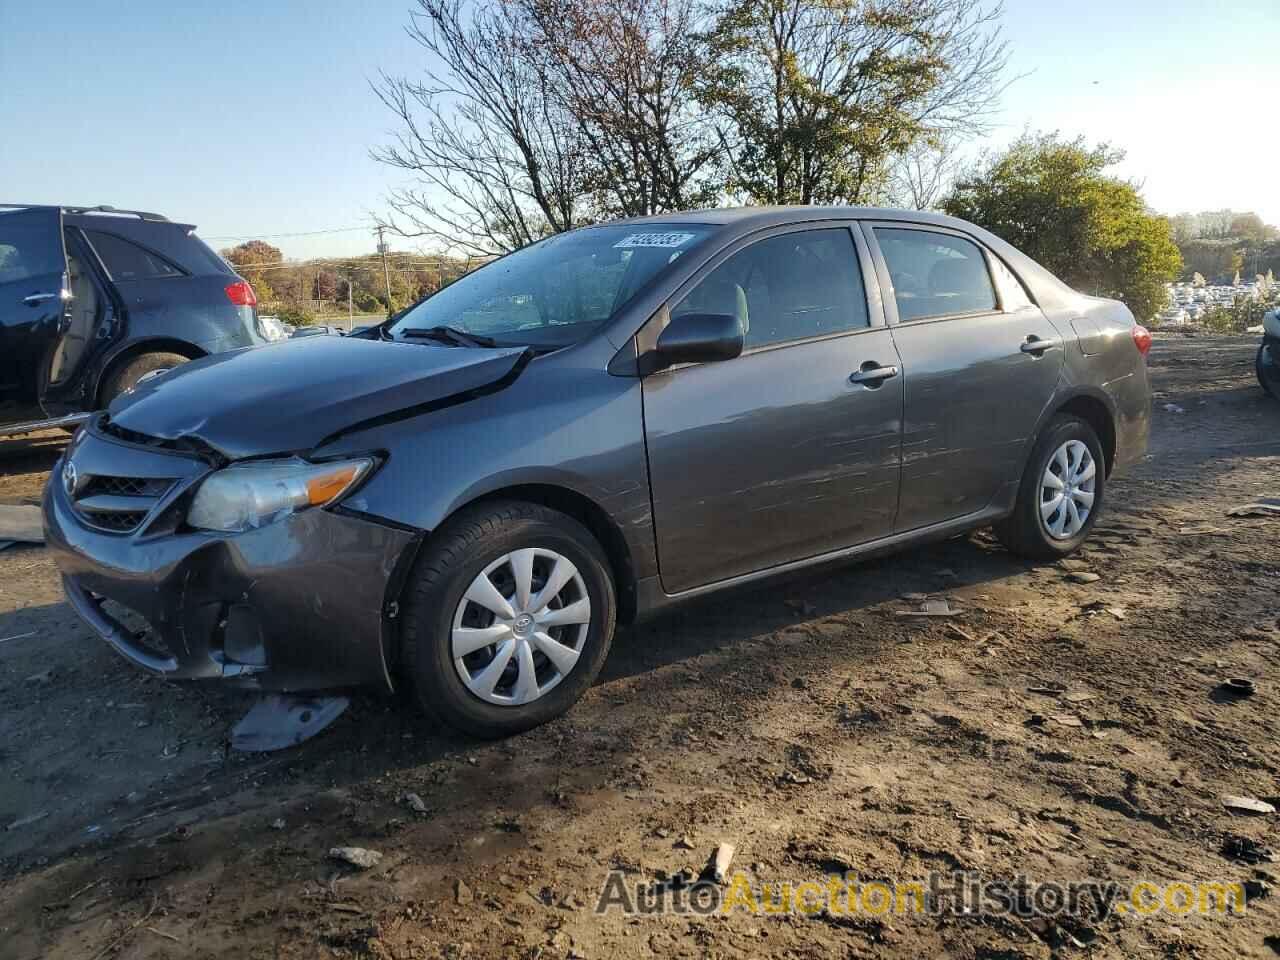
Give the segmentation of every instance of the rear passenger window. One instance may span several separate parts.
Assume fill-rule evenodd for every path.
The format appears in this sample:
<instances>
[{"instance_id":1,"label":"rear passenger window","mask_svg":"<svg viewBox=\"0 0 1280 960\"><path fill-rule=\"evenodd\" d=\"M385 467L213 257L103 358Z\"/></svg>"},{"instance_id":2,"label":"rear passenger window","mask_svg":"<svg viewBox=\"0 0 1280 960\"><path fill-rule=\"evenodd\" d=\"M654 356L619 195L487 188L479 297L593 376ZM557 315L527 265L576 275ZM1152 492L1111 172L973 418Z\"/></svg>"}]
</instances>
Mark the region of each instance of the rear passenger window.
<instances>
[{"instance_id":1,"label":"rear passenger window","mask_svg":"<svg viewBox=\"0 0 1280 960\"><path fill-rule=\"evenodd\" d=\"M904 321L994 310L998 304L985 259L979 247L971 241L951 235L911 229L875 228L874 231L890 274L900 321Z\"/></svg>"},{"instance_id":2,"label":"rear passenger window","mask_svg":"<svg viewBox=\"0 0 1280 960\"><path fill-rule=\"evenodd\" d=\"M870 326L859 262L850 231L837 228L787 233L755 243L734 254L711 273L672 310L673 317L694 312L736 315L746 332L745 348L749 348L855 330Z\"/></svg>"},{"instance_id":3,"label":"rear passenger window","mask_svg":"<svg viewBox=\"0 0 1280 960\"><path fill-rule=\"evenodd\" d=\"M999 290L1002 309L1011 312L1035 306L1020 279L998 257L992 256L990 260Z\"/></svg>"},{"instance_id":4,"label":"rear passenger window","mask_svg":"<svg viewBox=\"0 0 1280 960\"><path fill-rule=\"evenodd\" d=\"M111 234L86 229L85 234L103 262L112 280L119 281L181 276L181 272L162 258L138 245Z\"/></svg>"}]
</instances>

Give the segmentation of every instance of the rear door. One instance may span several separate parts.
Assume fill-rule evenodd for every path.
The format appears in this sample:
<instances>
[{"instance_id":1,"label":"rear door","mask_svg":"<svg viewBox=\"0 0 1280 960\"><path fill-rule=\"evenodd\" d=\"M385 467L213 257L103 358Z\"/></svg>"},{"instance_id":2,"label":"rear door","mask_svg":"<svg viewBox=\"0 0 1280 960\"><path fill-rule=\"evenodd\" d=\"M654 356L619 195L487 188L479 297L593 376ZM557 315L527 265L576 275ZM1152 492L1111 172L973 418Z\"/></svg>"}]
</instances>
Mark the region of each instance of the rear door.
<instances>
[{"instance_id":1,"label":"rear door","mask_svg":"<svg viewBox=\"0 0 1280 960\"><path fill-rule=\"evenodd\" d=\"M48 367L62 332L68 297L61 210L54 208L33 208L0 214L0 420L9 424L42 417L38 402L48 375Z\"/></svg>"},{"instance_id":2,"label":"rear door","mask_svg":"<svg viewBox=\"0 0 1280 960\"><path fill-rule=\"evenodd\" d=\"M737 314L747 332L744 354L729 361L679 365L645 377L643 385L645 425L660 574L664 589L670 594L889 535L896 510L903 389L897 358L872 282L873 300L869 305L865 277L873 276L865 247L847 224L782 229L732 247L673 297L671 312Z\"/></svg>"},{"instance_id":3,"label":"rear door","mask_svg":"<svg viewBox=\"0 0 1280 960\"><path fill-rule=\"evenodd\" d=\"M878 222L863 224L886 295L885 307L906 377L901 494L896 530L902 532L976 513L1017 487L1026 446L1042 413L1053 396L1064 360L1063 340L1007 266L972 237L940 227Z\"/></svg>"}]
</instances>

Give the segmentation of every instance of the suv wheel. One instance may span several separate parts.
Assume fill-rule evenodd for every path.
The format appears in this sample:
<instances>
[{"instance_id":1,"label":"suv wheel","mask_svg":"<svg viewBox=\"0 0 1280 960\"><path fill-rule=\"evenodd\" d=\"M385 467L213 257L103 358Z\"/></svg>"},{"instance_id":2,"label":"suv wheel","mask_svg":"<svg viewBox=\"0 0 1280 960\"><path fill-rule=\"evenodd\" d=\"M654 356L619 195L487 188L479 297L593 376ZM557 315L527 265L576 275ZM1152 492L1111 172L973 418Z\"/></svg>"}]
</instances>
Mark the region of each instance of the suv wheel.
<instances>
[{"instance_id":1,"label":"suv wheel","mask_svg":"<svg viewBox=\"0 0 1280 960\"><path fill-rule=\"evenodd\" d=\"M418 564L403 617L404 663L421 706L444 722L469 734L489 738L512 734L537 726L567 711L589 687L603 666L614 632L616 612L615 591L606 556L593 536L577 520L537 504L513 501L492 503L464 512L443 528Z\"/></svg>"},{"instance_id":2,"label":"suv wheel","mask_svg":"<svg viewBox=\"0 0 1280 960\"><path fill-rule=\"evenodd\" d=\"M105 408L121 394L147 379L165 372L188 361L187 357L172 352L147 352L134 357L113 373L108 379L104 388L100 407Z\"/></svg>"},{"instance_id":3,"label":"suv wheel","mask_svg":"<svg viewBox=\"0 0 1280 960\"><path fill-rule=\"evenodd\" d=\"M1059 415L1052 420L1036 442L1021 482L1014 512L995 526L996 535L1011 552L1034 559L1055 559L1066 556L1077 550L1087 537L1103 504L1105 479L1105 461L1096 432L1086 421L1070 415Z\"/></svg>"}]
</instances>

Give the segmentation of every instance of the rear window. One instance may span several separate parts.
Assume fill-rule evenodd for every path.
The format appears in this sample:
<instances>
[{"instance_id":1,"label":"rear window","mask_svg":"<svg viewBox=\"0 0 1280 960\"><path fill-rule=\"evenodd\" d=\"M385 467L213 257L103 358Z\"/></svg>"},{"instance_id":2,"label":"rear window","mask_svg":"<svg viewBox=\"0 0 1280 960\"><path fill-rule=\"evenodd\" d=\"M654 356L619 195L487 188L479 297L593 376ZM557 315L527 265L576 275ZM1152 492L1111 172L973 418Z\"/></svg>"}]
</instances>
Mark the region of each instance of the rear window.
<instances>
[{"instance_id":1,"label":"rear window","mask_svg":"<svg viewBox=\"0 0 1280 960\"><path fill-rule=\"evenodd\" d=\"M112 234L86 229L85 234L101 259L113 281L123 281L183 276L182 272L163 258L141 246Z\"/></svg>"},{"instance_id":2,"label":"rear window","mask_svg":"<svg viewBox=\"0 0 1280 960\"><path fill-rule=\"evenodd\" d=\"M924 230L875 227L874 231L890 274L900 322L993 310L997 307L995 293L984 257L977 245L961 237Z\"/></svg>"}]
</instances>

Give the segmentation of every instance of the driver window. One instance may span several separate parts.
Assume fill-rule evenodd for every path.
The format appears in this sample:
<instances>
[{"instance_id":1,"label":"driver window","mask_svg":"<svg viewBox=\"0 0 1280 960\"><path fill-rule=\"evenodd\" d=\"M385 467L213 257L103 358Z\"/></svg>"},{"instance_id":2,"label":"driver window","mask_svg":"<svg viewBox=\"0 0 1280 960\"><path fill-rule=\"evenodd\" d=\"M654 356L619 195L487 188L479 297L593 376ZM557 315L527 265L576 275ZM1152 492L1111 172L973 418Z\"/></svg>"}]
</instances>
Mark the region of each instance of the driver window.
<instances>
[{"instance_id":1,"label":"driver window","mask_svg":"<svg viewBox=\"0 0 1280 960\"><path fill-rule=\"evenodd\" d=\"M697 313L736 315L746 334L745 349L861 329L869 326L869 316L856 249L850 232L842 227L788 233L762 240L737 252L703 279L671 312L672 317Z\"/></svg>"}]
</instances>

